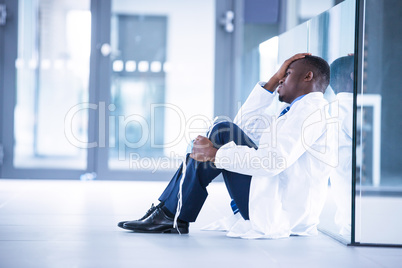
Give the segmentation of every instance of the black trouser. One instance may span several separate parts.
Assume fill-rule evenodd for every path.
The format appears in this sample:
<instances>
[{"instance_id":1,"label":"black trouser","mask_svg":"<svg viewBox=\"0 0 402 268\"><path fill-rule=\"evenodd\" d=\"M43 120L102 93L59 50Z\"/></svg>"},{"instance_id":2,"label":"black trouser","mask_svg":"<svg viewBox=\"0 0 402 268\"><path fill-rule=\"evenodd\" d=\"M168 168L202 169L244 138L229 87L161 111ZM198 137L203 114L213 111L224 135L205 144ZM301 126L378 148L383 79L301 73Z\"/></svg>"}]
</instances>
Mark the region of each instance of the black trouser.
<instances>
[{"instance_id":1,"label":"black trouser","mask_svg":"<svg viewBox=\"0 0 402 268\"><path fill-rule=\"evenodd\" d=\"M251 176L232 172L222 169L218 169L210 162L199 162L187 156L186 174L182 188L182 206L179 218L184 221L193 222L195 221L205 201L208 194L206 188L211 181L221 173L231 198L234 200L241 214L244 219L249 219L249 212L248 207ZM257 149L257 147L247 135L236 125L230 122L221 122L214 126L211 131L209 138L212 142L215 148L219 148L223 145L232 141L239 145L245 145ZM182 175L182 164L179 168L162 194L159 199L172 214L175 214L178 201L177 197L179 190L180 179Z\"/></svg>"}]
</instances>

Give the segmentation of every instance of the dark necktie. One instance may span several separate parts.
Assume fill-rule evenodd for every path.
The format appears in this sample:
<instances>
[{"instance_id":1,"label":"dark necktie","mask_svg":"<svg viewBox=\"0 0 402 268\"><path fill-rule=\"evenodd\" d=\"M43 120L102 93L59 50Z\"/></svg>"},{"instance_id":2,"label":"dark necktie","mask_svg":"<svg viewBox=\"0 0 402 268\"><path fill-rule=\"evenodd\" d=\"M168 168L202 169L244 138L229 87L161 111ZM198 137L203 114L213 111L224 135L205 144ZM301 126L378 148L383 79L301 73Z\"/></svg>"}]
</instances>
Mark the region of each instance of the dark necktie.
<instances>
[{"instance_id":1,"label":"dark necktie","mask_svg":"<svg viewBox=\"0 0 402 268\"><path fill-rule=\"evenodd\" d=\"M290 106L287 107L282 111L278 117L278 118L282 116L287 113L290 109Z\"/></svg>"}]
</instances>

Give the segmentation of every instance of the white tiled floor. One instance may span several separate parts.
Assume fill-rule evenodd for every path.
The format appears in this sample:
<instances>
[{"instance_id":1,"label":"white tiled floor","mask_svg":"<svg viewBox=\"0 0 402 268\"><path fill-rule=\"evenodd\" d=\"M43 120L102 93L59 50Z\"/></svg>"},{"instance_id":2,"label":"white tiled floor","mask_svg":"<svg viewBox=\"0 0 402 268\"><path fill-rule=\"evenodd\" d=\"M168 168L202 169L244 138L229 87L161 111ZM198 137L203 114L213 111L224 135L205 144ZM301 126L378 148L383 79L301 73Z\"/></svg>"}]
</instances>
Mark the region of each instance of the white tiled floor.
<instances>
[{"instance_id":1,"label":"white tiled floor","mask_svg":"<svg viewBox=\"0 0 402 268\"><path fill-rule=\"evenodd\" d=\"M104 182L9 180L0 180L0 268L25 267L184 267L374 267L402 267L402 249L390 248L363 248L347 247L322 234L315 237L294 237L278 240L247 240L228 238L224 233L200 231L200 227L219 217L224 210L222 204L227 205L229 201L223 183L213 183L209 188L210 195L196 223L191 225L189 235L160 234L139 234L119 229L116 225L118 221L141 217L162 191L166 183L162 182Z\"/></svg>"}]
</instances>

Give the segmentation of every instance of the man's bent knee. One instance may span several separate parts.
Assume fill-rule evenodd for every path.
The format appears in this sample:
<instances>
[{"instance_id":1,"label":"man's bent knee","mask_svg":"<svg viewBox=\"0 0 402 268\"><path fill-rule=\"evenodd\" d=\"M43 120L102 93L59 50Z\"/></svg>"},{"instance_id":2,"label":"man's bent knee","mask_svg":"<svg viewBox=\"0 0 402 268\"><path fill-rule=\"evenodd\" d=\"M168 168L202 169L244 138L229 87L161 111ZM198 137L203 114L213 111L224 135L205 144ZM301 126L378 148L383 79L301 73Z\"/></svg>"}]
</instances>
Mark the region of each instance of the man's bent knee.
<instances>
[{"instance_id":1,"label":"man's bent knee","mask_svg":"<svg viewBox=\"0 0 402 268\"><path fill-rule=\"evenodd\" d=\"M216 148L220 148L223 145L229 142L234 140L240 135L242 131L237 125L232 122L226 121L217 124L213 127L209 135L209 138L212 142Z\"/></svg>"},{"instance_id":2,"label":"man's bent knee","mask_svg":"<svg viewBox=\"0 0 402 268\"><path fill-rule=\"evenodd\" d=\"M214 145L215 148L219 148L225 144L234 141L238 145L245 145L257 149L257 147L251 139L244 133L242 129L232 122L225 121L217 124L213 127L210 133L209 138Z\"/></svg>"}]
</instances>

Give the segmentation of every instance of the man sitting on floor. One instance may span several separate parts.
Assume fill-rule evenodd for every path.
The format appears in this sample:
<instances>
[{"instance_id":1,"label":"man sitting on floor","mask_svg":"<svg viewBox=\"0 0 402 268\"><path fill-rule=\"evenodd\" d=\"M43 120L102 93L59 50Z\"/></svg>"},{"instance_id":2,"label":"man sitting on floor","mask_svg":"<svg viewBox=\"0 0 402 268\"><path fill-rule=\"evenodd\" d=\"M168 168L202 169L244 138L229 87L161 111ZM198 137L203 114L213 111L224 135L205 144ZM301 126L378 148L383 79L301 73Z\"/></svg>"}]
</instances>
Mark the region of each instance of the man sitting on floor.
<instances>
[{"instance_id":1,"label":"man sitting on floor","mask_svg":"<svg viewBox=\"0 0 402 268\"><path fill-rule=\"evenodd\" d=\"M300 53L286 60L280 68L267 83L260 82L255 87L237 115L234 122L222 122L214 125L209 134L209 138L200 136L195 139L192 153L187 156L186 166L181 166L159 198L160 204L150 209L140 220L120 222L117 226L137 232L163 233L172 232L188 233L189 223L195 221L208 195L206 188L211 181L221 173L232 201L232 205L242 216L228 228L229 236L248 238L273 238L286 237L292 234L299 235L311 235L317 232L318 218L325 201L327 183L330 170L329 164L332 160L331 133L328 126L328 104L323 95L329 83L330 73L328 64L325 60L307 53ZM270 116L265 113L266 108L273 103L277 94L280 101L287 103L286 107L278 114ZM177 228L173 228L175 213L178 217ZM186 172L181 186L182 171Z\"/></svg>"}]
</instances>

